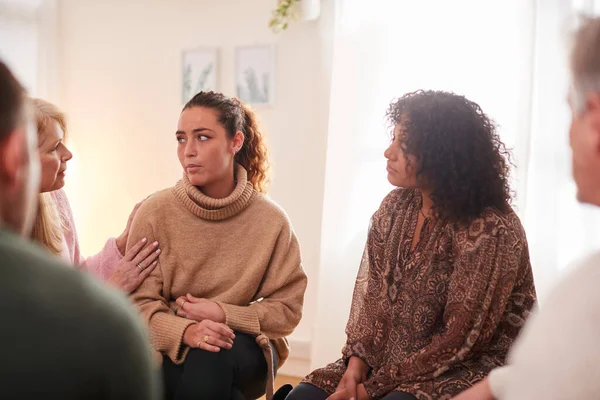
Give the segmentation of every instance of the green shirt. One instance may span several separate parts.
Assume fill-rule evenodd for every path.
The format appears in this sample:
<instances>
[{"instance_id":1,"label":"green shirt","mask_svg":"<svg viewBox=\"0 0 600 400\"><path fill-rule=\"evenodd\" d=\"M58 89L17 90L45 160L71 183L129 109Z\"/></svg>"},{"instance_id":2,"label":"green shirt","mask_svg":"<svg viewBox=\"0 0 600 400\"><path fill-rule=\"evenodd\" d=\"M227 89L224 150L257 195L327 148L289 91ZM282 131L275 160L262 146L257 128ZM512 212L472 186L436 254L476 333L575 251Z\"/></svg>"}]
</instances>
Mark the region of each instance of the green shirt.
<instances>
[{"instance_id":1,"label":"green shirt","mask_svg":"<svg viewBox=\"0 0 600 400\"><path fill-rule=\"evenodd\" d=\"M0 399L102 399L155 400L161 396L157 373L153 368L147 337L136 315L123 296L97 283L89 276L61 263L58 259L19 237L0 229Z\"/></svg>"}]
</instances>

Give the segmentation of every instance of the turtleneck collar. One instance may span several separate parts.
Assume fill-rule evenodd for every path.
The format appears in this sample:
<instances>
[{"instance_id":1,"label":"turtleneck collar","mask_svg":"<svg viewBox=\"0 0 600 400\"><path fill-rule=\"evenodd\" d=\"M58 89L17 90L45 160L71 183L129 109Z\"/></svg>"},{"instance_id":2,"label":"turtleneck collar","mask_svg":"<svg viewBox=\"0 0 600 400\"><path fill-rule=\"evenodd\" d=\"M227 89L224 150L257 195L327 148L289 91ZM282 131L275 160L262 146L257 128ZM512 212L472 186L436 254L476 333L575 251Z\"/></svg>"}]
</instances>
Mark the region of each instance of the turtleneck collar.
<instances>
[{"instance_id":1,"label":"turtleneck collar","mask_svg":"<svg viewBox=\"0 0 600 400\"><path fill-rule=\"evenodd\" d=\"M190 212L200 218L214 221L227 219L237 214L246 208L252 201L255 197L257 193L247 178L247 171L240 165L236 164L235 176L237 181L235 189L228 197L220 199L216 199L205 195L195 186L191 184L188 178L184 175L183 179L178 182L174 188L174 194Z\"/></svg>"}]
</instances>

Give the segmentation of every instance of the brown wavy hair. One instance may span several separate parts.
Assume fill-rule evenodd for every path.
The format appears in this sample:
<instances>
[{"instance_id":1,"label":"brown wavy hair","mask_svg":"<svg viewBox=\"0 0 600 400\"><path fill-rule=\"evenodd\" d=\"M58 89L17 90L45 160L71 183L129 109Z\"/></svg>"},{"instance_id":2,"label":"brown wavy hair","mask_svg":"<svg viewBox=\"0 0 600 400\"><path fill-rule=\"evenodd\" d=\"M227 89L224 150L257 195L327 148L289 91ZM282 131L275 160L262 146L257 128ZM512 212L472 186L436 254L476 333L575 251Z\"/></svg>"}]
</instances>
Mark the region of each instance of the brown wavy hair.
<instances>
[{"instance_id":1,"label":"brown wavy hair","mask_svg":"<svg viewBox=\"0 0 600 400\"><path fill-rule=\"evenodd\" d=\"M197 94L185 104L182 111L194 107L204 107L216 110L219 114L219 122L225 129L229 137L233 138L238 131L244 135L244 143L241 149L235 156L235 161L246 169L248 175L248 179L252 184L255 190L266 194L270 180L270 165L265 137L257 117L251 107L245 104L238 99L228 97L221 93L211 91L203 92Z\"/></svg>"}]
</instances>

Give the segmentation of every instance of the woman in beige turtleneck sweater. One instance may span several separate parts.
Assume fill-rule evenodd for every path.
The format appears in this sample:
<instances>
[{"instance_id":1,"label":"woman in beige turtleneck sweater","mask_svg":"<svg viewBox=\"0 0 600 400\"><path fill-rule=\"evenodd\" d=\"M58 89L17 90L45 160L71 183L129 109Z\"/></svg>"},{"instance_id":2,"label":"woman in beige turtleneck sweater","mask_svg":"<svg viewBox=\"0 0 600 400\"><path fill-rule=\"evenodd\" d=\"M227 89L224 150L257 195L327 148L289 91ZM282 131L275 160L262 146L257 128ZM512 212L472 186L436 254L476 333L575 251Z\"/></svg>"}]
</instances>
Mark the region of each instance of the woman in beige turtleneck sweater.
<instances>
[{"instance_id":1,"label":"woman in beige turtleneck sweater","mask_svg":"<svg viewBox=\"0 0 600 400\"><path fill-rule=\"evenodd\" d=\"M167 399L234 399L257 398L266 392L268 398L272 397L274 371L283 364L289 353L287 338L300 321L307 280L301 265L300 249L287 215L280 207L265 196L268 162L262 134L252 111L239 101L214 92L201 92L192 98L183 109L177 127L178 156L185 174L176 186L151 196L140 208L131 229L128 247L144 237L161 243L162 252L158 266L132 296L149 326L153 347L161 359Z\"/></svg>"}]
</instances>

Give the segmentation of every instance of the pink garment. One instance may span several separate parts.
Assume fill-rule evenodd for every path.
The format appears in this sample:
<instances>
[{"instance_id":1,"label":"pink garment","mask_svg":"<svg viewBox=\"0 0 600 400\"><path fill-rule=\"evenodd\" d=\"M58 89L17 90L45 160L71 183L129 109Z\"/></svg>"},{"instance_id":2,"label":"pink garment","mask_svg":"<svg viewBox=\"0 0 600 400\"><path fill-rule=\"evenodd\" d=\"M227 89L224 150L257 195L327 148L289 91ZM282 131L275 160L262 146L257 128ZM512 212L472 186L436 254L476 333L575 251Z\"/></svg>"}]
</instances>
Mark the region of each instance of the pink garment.
<instances>
[{"instance_id":1,"label":"pink garment","mask_svg":"<svg viewBox=\"0 0 600 400\"><path fill-rule=\"evenodd\" d=\"M60 256L78 268L86 270L103 281L107 281L111 276L119 262L123 257L116 244L116 238L109 238L103 249L96 255L85 259L81 256L77 233L71 208L65 192L61 189L53 192L51 194L55 202L64 227L64 232L63 249Z\"/></svg>"}]
</instances>

